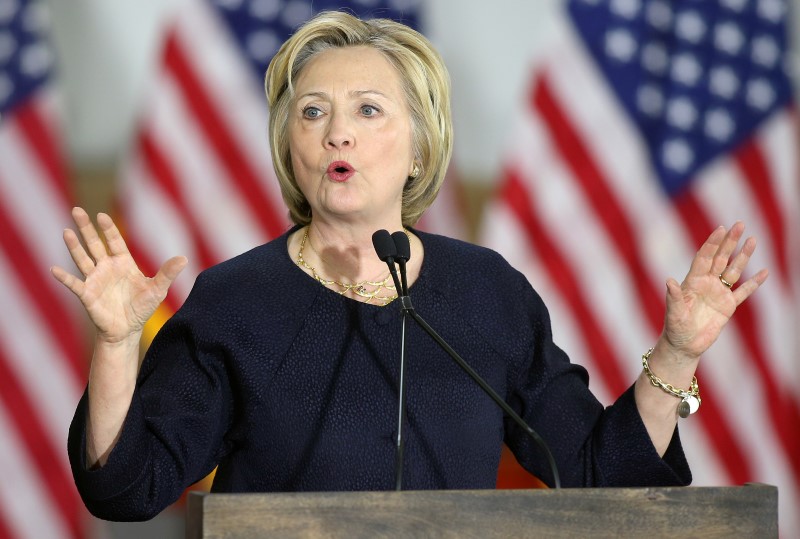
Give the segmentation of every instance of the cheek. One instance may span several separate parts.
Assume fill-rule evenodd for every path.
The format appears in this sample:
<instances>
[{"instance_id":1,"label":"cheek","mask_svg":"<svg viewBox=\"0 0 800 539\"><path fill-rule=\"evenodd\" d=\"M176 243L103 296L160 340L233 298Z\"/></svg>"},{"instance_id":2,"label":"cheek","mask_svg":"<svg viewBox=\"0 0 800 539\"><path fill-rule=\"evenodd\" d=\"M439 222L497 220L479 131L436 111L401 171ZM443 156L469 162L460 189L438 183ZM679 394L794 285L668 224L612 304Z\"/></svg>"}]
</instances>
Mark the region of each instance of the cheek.
<instances>
[{"instance_id":1,"label":"cheek","mask_svg":"<svg viewBox=\"0 0 800 539\"><path fill-rule=\"evenodd\" d=\"M410 166L414 154L413 149L412 137L409 131L401 130L389 130L374 139L376 143L375 153L385 160L387 156L393 156L397 161L398 166L406 168Z\"/></svg>"},{"instance_id":2,"label":"cheek","mask_svg":"<svg viewBox=\"0 0 800 539\"><path fill-rule=\"evenodd\" d=\"M393 143L396 151L402 148L402 152L397 152L403 154L403 158L409 166L413 158L414 154L413 132L411 125L407 125L395 133L395 139Z\"/></svg>"},{"instance_id":3,"label":"cheek","mask_svg":"<svg viewBox=\"0 0 800 539\"><path fill-rule=\"evenodd\" d=\"M289 159L291 166L293 176L297 185L301 191L305 192L309 182L309 165L302 151L298 150L303 147L301 144L297 144L295 140L290 140L289 147Z\"/></svg>"},{"instance_id":4,"label":"cheek","mask_svg":"<svg viewBox=\"0 0 800 539\"><path fill-rule=\"evenodd\" d=\"M287 126L287 133L288 145L291 155L296 156L301 156L304 148L308 147L308 134L295 119L289 119Z\"/></svg>"},{"instance_id":5,"label":"cheek","mask_svg":"<svg viewBox=\"0 0 800 539\"><path fill-rule=\"evenodd\" d=\"M299 189L306 195L311 181L311 175L309 171L309 167L305 164L302 158L293 153L291 155L291 162L295 181Z\"/></svg>"},{"instance_id":6,"label":"cheek","mask_svg":"<svg viewBox=\"0 0 800 539\"><path fill-rule=\"evenodd\" d=\"M307 141L304 141L302 137L291 133L289 141L289 153L291 162L295 172L297 172L308 166L309 162L309 145Z\"/></svg>"}]
</instances>

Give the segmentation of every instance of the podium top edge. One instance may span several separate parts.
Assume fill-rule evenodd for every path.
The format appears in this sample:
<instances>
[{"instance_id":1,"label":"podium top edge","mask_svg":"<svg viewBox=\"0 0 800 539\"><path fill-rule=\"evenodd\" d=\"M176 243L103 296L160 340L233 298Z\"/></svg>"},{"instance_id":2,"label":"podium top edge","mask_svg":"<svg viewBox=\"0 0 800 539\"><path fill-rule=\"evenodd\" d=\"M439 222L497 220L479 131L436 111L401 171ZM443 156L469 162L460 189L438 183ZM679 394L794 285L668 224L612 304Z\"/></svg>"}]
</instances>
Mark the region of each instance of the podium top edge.
<instances>
[{"instance_id":1,"label":"podium top edge","mask_svg":"<svg viewBox=\"0 0 800 539\"><path fill-rule=\"evenodd\" d=\"M737 486L681 486L659 487L598 487L553 489L547 488L525 489L466 489L462 490L452 489L444 490L362 491L317 491L273 492L218 493L203 491L190 491L187 497L201 498L209 496L219 497L228 496L320 496L343 495L353 496L398 495L412 495L436 493L454 496L465 495L542 495L559 492L570 493L581 492L587 495L594 493L601 493L610 494L616 492L640 493L645 494L662 492L667 493L684 492L693 494L704 493L728 493L745 492L751 495L754 491L765 492L778 491L778 486L763 483L752 482Z\"/></svg>"}]
</instances>

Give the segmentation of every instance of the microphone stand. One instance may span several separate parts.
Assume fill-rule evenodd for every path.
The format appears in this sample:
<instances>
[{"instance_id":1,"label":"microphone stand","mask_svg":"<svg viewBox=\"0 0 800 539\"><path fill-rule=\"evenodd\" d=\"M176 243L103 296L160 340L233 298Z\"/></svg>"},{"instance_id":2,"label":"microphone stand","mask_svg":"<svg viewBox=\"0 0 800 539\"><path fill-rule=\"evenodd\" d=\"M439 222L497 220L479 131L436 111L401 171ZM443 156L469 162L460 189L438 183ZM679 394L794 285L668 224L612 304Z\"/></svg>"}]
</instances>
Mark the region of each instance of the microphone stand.
<instances>
[{"instance_id":1,"label":"microphone stand","mask_svg":"<svg viewBox=\"0 0 800 539\"><path fill-rule=\"evenodd\" d=\"M396 444L395 485L395 491L402 491L402 482L404 458L404 441L403 428L405 421L405 348L407 312L402 312L401 327L401 345L398 388L398 416ZM391 272L398 294L406 294L397 277L396 270ZM405 266L404 261L401 265L404 284L405 280L404 270ZM395 261L387 262L393 270Z\"/></svg>"},{"instance_id":2,"label":"microphone stand","mask_svg":"<svg viewBox=\"0 0 800 539\"><path fill-rule=\"evenodd\" d=\"M373 234L372 241L379 258L387 264L395 286L398 296L406 295L406 284L405 263L410 255L407 248L403 253L398 253L396 244L389 232L385 230L378 230ZM402 491L402 482L404 455L404 442L403 427L405 420L405 351L406 317L405 312L402 317L401 346L398 393L398 417L396 447L395 478L395 490ZM399 263L402 275L402 286L395 267L395 260Z\"/></svg>"},{"instance_id":3,"label":"microphone stand","mask_svg":"<svg viewBox=\"0 0 800 539\"><path fill-rule=\"evenodd\" d=\"M405 354L406 329L408 313L403 309L401 321L401 346L398 391L399 395L398 404L398 425L396 459L396 478L395 491L402 491L402 484L404 445L403 426L405 422ZM407 298L408 294L406 263L410 257L410 245L405 232L396 232L391 235L391 243L395 245L394 258L400 269L400 282L395 278L394 280L398 296ZM390 238L386 238L387 243Z\"/></svg>"},{"instance_id":4,"label":"microphone stand","mask_svg":"<svg viewBox=\"0 0 800 539\"><path fill-rule=\"evenodd\" d=\"M436 333L414 309L407 289L406 263L410 257L410 247L408 239L404 232L397 232L391 235L385 230L378 230L373 235L373 242L378 257L388 265L401 303L402 315L401 350L400 366L398 420L396 463L396 490L402 490L403 456L404 447L403 426L405 419L405 341L407 316L413 318L425 332L429 334L434 340L483 390L518 426L535 441L545 454L553 477L555 488L560 488L560 478L554 458L546 443L493 389L471 366ZM395 267L395 260L399 265L402 278L402 286Z\"/></svg>"},{"instance_id":5,"label":"microphone stand","mask_svg":"<svg viewBox=\"0 0 800 539\"><path fill-rule=\"evenodd\" d=\"M406 329L407 313L403 309L401 323L401 344L398 391L399 395L398 404L398 425L396 445L395 488L396 492L402 490L404 444L403 427L405 420L405 351Z\"/></svg>"},{"instance_id":6,"label":"microphone stand","mask_svg":"<svg viewBox=\"0 0 800 539\"><path fill-rule=\"evenodd\" d=\"M405 315L411 316L428 335L430 335L439 346L448 353L451 357L515 423L523 429L539 446L545 454L554 480L554 488L561 488L560 479L555 461L549 448L545 442L492 388L458 353L453 350L445 340L432 328L426 322L414 309L410 297L405 294L401 299L401 305L404 316L403 323L405 323Z\"/></svg>"},{"instance_id":7,"label":"microphone stand","mask_svg":"<svg viewBox=\"0 0 800 539\"><path fill-rule=\"evenodd\" d=\"M396 478L395 491L402 491L402 481L404 446L403 426L405 422L405 354L406 329L408 313L403 309L401 321L401 347L399 373L398 427L396 459ZM396 247L395 259L400 269L400 284L395 279L395 285L401 285L397 289L399 297L408 297L406 263L410 256L410 247L406 248L397 241L397 234L404 234L404 232L397 232L391 236ZM409 239L403 235L406 247Z\"/></svg>"},{"instance_id":8,"label":"microphone stand","mask_svg":"<svg viewBox=\"0 0 800 539\"><path fill-rule=\"evenodd\" d=\"M394 249L389 245L387 233L383 234L385 245L381 246L383 254L378 256L389 264L395 283L399 290L402 312L401 354L399 393L398 453L396 490L401 490L402 480L402 454L403 448L402 427L404 419L404 377L406 320L410 315L418 324L483 390L503 411L535 441L545 454L553 477L555 488L560 488L560 478L554 458L546 443L493 389L445 340L440 337L414 309L408 293L406 270L406 263L410 258L410 245L407 235L403 232L396 232L390 236L394 244ZM395 274L394 260L399 263L402 282L402 289Z\"/></svg>"}]
</instances>

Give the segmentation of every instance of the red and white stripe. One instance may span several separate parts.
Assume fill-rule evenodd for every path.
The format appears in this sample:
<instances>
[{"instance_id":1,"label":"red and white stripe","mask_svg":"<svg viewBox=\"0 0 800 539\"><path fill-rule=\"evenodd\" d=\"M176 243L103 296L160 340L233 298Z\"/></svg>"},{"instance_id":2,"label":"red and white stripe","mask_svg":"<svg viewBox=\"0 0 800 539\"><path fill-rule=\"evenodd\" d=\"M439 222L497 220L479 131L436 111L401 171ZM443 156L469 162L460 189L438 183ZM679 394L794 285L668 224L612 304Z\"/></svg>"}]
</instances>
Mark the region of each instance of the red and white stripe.
<instances>
[{"instance_id":1,"label":"red and white stripe","mask_svg":"<svg viewBox=\"0 0 800 539\"><path fill-rule=\"evenodd\" d=\"M697 485L723 485L757 481L779 485L781 531L790 534L800 532L800 412L800 341L797 330L800 320L800 198L797 153L797 120L793 110L785 110L766 121L752 140L705 168L686 193L674 201L663 194L647 159L642 140L572 30L566 26L557 32L561 37L534 72L523 121L516 128L503 176L500 196L487 213L481 241L503 253L526 275L550 307L556 340L573 359L590 369L592 390L607 404L633 382L641 369L639 356L655 342L663 323L666 276L682 279L694 253L715 226L742 220L760 243L751 268L769 267L772 275L765 285L739 309L723 335L704 356L698 374L704 404L698 414L680 423L681 433Z\"/></svg>"},{"instance_id":2,"label":"red and white stripe","mask_svg":"<svg viewBox=\"0 0 800 539\"><path fill-rule=\"evenodd\" d=\"M189 266L171 289L170 307L174 310L185 298L196 276L202 269L240 253L282 233L289 224L269 155L265 98L228 30L205 2L196 2L182 12L167 32L161 65L146 98L146 108L128 160L123 170L118 202L127 241L146 272L152 273L169 257L182 254L189 258Z\"/></svg>"},{"instance_id":3,"label":"red and white stripe","mask_svg":"<svg viewBox=\"0 0 800 539\"><path fill-rule=\"evenodd\" d=\"M0 126L0 283L0 415L0 430L3 434L0 454L0 537L28 538L49 537L78 538L83 536L86 514L72 480L66 454L67 430L85 382L85 363L84 328L77 300L49 275L49 267L56 264L70 269L73 265L57 231L70 226L70 209L72 204L55 129L58 123L57 104L52 91L44 89L3 116Z\"/></svg>"}]
</instances>

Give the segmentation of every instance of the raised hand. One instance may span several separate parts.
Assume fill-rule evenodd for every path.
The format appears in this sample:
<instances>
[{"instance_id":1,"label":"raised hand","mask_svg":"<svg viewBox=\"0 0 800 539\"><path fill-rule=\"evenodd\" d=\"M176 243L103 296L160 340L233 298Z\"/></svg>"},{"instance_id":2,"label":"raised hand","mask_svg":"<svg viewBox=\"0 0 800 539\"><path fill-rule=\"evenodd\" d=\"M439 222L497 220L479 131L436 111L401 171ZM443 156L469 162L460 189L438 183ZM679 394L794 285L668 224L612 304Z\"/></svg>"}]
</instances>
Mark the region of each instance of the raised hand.
<instances>
[{"instance_id":1,"label":"raised hand","mask_svg":"<svg viewBox=\"0 0 800 539\"><path fill-rule=\"evenodd\" d=\"M756 247L756 240L752 237L747 239L738 253L733 254L744 232L744 225L738 221L728 230L721 226L712 233L698 251L682 284L673 279L667 281L667 309L663 336L674 349L690 357L699 357L716 339L738 306L742 303L767 279L768 271L764 268L742 283L738 283Z\"/></svg>"},{"instance_id":2,"label":"raised hand","mask_svg":"<svg viewBox=\"0 0 800 539\"><path fill-rule=\"evenodd\" d=\"M64 241L83 279L78 278L61 267L55 266L51 268L52 275L79 298L97 329L99 339L111 343L119 342L129 337L139 335L145 323L166 296L169 286L187 264L187 258L180 256L171 258L165 262L153 278L146 277L138 268L113 220L107 214L99 213L97 219L98 229L93 225L87 213L81 208L73 208L72 216L83 243L79 239L75 231L68 229L64 231Z\"/></svg>"}]
</instances>

